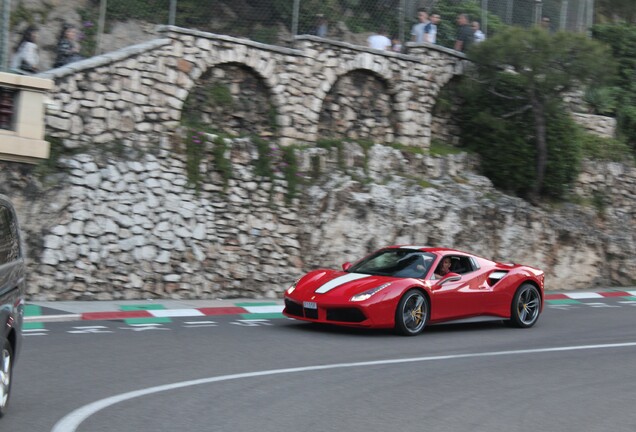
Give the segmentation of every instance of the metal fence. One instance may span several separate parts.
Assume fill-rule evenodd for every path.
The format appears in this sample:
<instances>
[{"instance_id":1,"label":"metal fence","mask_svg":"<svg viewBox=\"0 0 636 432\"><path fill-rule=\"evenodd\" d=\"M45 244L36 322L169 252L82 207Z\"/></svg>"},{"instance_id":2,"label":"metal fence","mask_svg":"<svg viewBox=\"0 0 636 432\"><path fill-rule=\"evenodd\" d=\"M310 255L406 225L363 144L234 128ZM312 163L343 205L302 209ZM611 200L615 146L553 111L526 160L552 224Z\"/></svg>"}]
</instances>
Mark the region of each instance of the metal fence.
<instances>
[{"instance_id":1,"label":"metal fence","mask_svg":"<svg viewBox=\"0 0 636 432\"><path fill-rule=\"evenodd\" d=\"M69 13L72 2L64 2L65 9L56 16L56 7L44 13L36 11L36 0L0 0L0 67L6 71L11 51L18 39L20 31L29 24L60 27L60 23L72 17L73 23L82 29L84 38L82 42L84 55L94 55L143 41L138 38L132 41L122 37L117 40L121 47L113 44L116 22L142 22L152 24L169 24L221 34L247 38L268 44L289 45L295 35L308 34L364 45L369 34L385 27L391 36L402 41L410 40L411 27L416 23L417 10L421 8L442 14L438 43L451 47L455 32L455 16L461 12L468 12L472 19L479 20L486 35L496 30L498 25L505 24L528 26L540 24L543 18L549 19L548 27L552 30L586 31L593 23L594 0L90 0L78 3L77 8ZM54 40L45 49L55 50ZM149 33L144 36L150 39L157 36Z\"/></svg>"}]
</instances>

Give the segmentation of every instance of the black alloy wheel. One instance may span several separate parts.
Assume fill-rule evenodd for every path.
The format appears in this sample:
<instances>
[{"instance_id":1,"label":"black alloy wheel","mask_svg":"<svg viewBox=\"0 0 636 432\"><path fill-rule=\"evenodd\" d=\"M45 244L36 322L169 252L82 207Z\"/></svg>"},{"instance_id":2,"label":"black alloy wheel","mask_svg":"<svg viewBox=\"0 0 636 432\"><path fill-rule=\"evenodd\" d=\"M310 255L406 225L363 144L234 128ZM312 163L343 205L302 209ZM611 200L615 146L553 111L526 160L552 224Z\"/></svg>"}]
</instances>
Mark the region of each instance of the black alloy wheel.
<instances>
[{"instance_id":1,"label":"black alloy wheel","mask_svg":"<svg viewBox=\"0 0 636 432\"><path fill-rule=\"evenodd\" d=\"M413 336L422 332L426 325L429 317L429 303L425 294L419 290L415 289L411 289L404 294L398 305L395 318L396 324L396 331L402 335Z\"/></svg>"}]
</instances>

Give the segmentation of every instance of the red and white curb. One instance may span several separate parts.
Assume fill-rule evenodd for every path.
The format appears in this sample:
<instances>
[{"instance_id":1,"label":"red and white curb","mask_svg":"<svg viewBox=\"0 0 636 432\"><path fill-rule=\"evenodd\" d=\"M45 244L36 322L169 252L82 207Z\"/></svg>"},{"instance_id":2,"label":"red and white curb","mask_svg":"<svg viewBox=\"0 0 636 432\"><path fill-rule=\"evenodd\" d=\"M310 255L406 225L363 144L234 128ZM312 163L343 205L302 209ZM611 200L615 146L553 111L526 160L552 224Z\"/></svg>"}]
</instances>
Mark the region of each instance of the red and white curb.
<instances>
[{"instance_id":1,"label":"red and white curb","mask_svg":"<svg viewBox=\"0 0 636 432\"><path fill-rule=\"evenodd\" d=\"M221 315L266 314L281 313L285 305L246 306L213 307L181 309L158 309L123 311L88 312L77 314L43 315L25 317L24 322L51 322L74 321L117 320L139 318L166 318L197 317ZM545 295L545 300L572 300L603 299L621 297L636 297L636 290L626 290L623 291L581 292L559 293L549 293Z\"/></svg>"},{"instance_id":2,"label":"red and white curb","mask_svg":"<svg viewBox=\"0 0 636 432\"><path fill-rule=\"evenodd\" d=\"M282 313L284 306L280 305L249 306L215 307L180 309L167 309L145 310L90 312L75 314L46 315L30 316L24 317L24 322L52 322L73 321L116 320L138 318L164 318L195 317L223 315L261 314Z\"/></svg>"},{"instance_id":3,"label":"red and white curb","mask_svg":"<svg viewBox=\"0 0 636 432\"><path fill-rule=\"evenodd\" d=\"M546 294L545 300L564 300L569 299L574 300L597 299L620 297L631 297L636 296L636 290L629 290L625 291L614 291L592 292L583 292L561 293L554 293Z\"/></svg>"}]
</instances>

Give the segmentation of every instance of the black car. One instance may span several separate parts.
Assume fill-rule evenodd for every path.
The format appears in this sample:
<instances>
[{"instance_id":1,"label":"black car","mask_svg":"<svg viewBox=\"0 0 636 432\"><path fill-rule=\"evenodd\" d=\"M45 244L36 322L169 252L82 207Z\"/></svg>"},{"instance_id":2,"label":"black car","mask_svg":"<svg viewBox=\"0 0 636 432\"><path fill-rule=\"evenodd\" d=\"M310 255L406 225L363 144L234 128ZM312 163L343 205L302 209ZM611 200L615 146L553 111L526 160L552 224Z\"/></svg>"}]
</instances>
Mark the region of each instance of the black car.
<instances>
[{"instance_id":1,"label":"black car","mask_svg":"<svg viewBox=\"0 0 636 432\"><path fill-rule=\"evenodd\" d=\"M22 337L21 332L23 319L25 287L25 265L19 227L15 211L10 201L0 194L0 418L6 413L11 387L12 371L21 343Z\"/></svg>"}]
</instances>

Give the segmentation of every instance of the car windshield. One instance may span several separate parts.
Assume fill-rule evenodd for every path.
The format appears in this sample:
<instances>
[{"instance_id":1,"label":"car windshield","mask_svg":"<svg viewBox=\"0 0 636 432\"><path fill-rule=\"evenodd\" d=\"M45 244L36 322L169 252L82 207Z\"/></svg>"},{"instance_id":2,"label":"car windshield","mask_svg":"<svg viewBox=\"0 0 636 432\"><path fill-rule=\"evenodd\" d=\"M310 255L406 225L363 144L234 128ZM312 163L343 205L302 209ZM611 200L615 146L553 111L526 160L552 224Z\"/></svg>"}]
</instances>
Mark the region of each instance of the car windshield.
<instances>
[{"instance_id":1,"label":"car windshield","mask_svg":"<svg viewBox=\"0 0 636 432\"><path fill-rule=\"evenodd\" d=\"M348 269L349 272L376 275L409 278L424 278L433 262L435 257L433 254L411 249L387 249L381 250L364 259Z\"/></svg>"}]
</instances>

